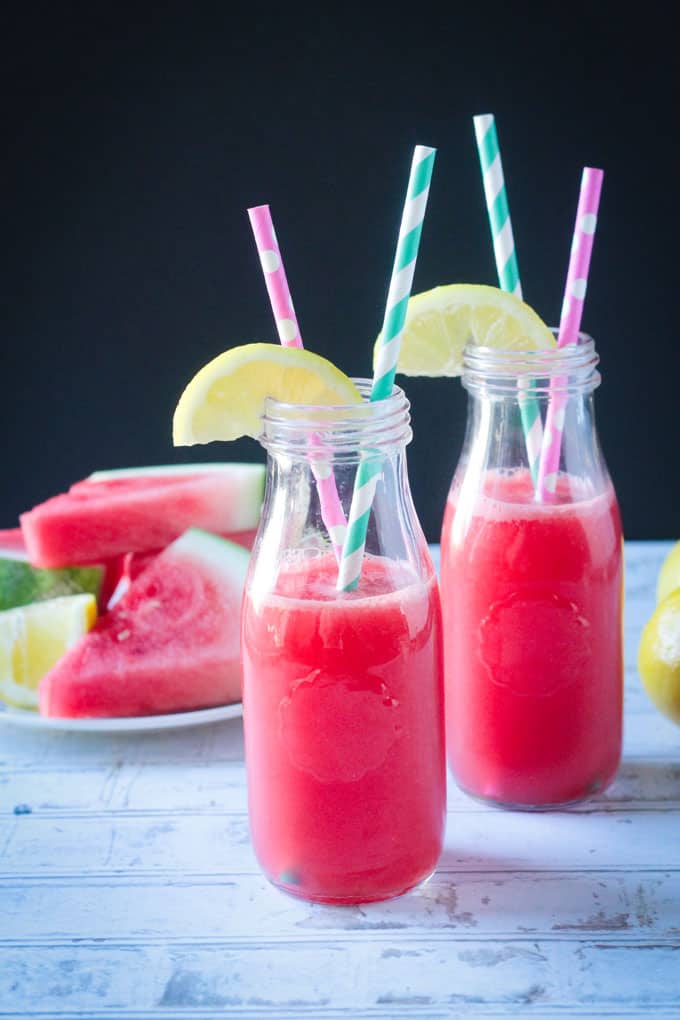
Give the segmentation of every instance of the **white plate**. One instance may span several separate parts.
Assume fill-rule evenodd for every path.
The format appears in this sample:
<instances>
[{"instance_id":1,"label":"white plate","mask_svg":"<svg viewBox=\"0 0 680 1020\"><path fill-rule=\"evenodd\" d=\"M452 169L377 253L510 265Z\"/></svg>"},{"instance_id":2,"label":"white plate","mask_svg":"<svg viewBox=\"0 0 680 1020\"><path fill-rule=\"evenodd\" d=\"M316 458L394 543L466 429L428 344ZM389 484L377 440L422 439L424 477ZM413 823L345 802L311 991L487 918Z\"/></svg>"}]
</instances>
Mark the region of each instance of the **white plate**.
<instances>
[{"instance_id":1,"label":"white plate","mask_svg":"<svg viewBox=\"0 0 680 1020\"><path fill-rule=\"evenodd\" d=\"M242 702L228 705L173 714L119 718L70 719L45 717L36 712L12 708L0 704L0 723L4 722L32 729L83 732L121 733L125 732L162 730L201 725L242 716Z\"/></svg>"}]
</instances>

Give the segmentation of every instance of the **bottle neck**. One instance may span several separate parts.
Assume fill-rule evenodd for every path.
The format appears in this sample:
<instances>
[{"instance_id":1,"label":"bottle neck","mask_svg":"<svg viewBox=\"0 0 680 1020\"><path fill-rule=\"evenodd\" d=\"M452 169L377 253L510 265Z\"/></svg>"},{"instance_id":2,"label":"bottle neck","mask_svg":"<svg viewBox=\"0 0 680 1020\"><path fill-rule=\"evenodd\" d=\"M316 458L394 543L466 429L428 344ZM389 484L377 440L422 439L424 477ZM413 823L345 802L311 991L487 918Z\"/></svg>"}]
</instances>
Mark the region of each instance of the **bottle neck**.
<instances>
[{"instance_id":1,"label":"bottle neck","mask_svg":"<svg viewBox=\"0 0 680 1020\"><path fill-rule=\"evenodd\" d=\"M343 541L356 492L359 466L368 463L375 468L365 539L365 555L399 562L413 577L430 580L434 570L411 497L406 466L406 446L411 438L409 404L402 390L396 386L388 399L370 402L371 380L354 380L363 399L361 404L338 407L309 407L268 401L260 439L268 454L267 481L259 531L253 552L252 581L256 588L265 589L279 565L298 561L300 557L332 557L337 554L338 534Z\"/></svg>"},{"instance_id":2,"label":"bottle neck","mask_svg":"<svg viewBox=\"0 0 680 1020\"><path fill-rule=\"evenodd\" d=\"M537 485L538 467L550 442L555 421L561 429L557 464L550 470L563 477L561 488L572 494L581 493L584 497L598 494L611 484L597 435L593 394L601 379L597 367L599 359L591 338L581 334L577 345L539 352L499 351L482 348L467 348L464 355L462 382L468 392L468 409L466 433L455 482L476 490L493 482L493 477L526 475L529 493Z\"/></svg>"},{"instance_id":3,"label":"bottle neck","mask_svg":"<svg viewBox=\"0 0 680 1020\"><path fill-rule=\"evenodd\" d=\"M377 401L370 401L371 380L355 378L354 382L363 399L361 404L336 406L319 406L288 404L269 399L267 402L260 441L271 457L287 462L301 461L313 464L321 460L334 463L357 463L365 456L378 454L389 457L402 451L412 438L408 401L402 389L395 386L390 397Z\"/></svg>"},{"instance_id":4,"label":"bottle neck","mask_svg":"<svg viewBox=\"0 0 680 1020\"><path fill-rule=\"evenodd\" d=\"M561 399L589 395L599 386L601 378L597 368L599 358L592 338L582 332L579 336L578 343L548 350L530 351L500 350L469 345L465 349L463 358L462 385L474 396L502 399L542 399L549 395L561 394Z\"/></svg>"}]
</instances>

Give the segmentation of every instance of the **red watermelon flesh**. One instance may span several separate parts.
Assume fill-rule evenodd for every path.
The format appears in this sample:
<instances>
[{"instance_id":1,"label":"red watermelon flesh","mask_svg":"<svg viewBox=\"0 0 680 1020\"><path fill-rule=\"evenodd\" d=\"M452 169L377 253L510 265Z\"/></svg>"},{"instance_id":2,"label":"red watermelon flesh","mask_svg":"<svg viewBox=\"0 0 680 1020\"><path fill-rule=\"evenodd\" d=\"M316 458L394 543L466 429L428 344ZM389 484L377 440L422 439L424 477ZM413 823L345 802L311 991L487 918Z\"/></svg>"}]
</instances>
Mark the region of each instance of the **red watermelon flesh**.
<instances>
[{"instance_id":1,"label":"red watermelon flesh","mask_svg":"<svg viewBox=\"0 0 680 1020\"><path fill-rule=\"evenodd\" d=\"M128 469L98 473L71 486L68 492L57 495L21 515L20 523L31 563L43 567L71 566L98 562L131 552L145 552L166 546L189 528L195 527L218 533L250 530L257 527L263 495L264 467L258 464L225 463L212 465L189 465Z\"/></svg>"},{"instance_id":2,"label":"red watermelon flesh","mask_svg":"<svg viewBox=\"0 0 680 1020\"><path fill-rule=\"evenodd\" d=\"M110 589L106 603L109 609L116 605L127 591L131 583L163 550L159 549L143 553L128 553L123 558L114 587ZM252 529L248 531L225 533L221 537L251 550L257 533L257 529Z\"/></svg>"},{"instance_id":3,"label":"red watermelon flesh","mask_svg":"<svg viewBox=\"0 0 680 1020\"><path fill-rule=\"evenodd\" d=\"M39 689L39 707L42 715L71 718L155 715L216 706L241 700L240 605L250 555L245 549L208 533L192 528L167 548L139 575L118 605L108 613L43 677Z\"/></svg>"},{"instance_id":4,"label":"red watermelon flesh","mask_svg":"<svg viewBox=\"0 0 680 1020\"><path fill-rule=\"evenodd\" d=\"M125 566L125 556L120 555L103 561L102 565L104 569L104 573L98 599L98 606L99 612L105 611L112 596L123 574Z\"/></svg>"}]
</instances>

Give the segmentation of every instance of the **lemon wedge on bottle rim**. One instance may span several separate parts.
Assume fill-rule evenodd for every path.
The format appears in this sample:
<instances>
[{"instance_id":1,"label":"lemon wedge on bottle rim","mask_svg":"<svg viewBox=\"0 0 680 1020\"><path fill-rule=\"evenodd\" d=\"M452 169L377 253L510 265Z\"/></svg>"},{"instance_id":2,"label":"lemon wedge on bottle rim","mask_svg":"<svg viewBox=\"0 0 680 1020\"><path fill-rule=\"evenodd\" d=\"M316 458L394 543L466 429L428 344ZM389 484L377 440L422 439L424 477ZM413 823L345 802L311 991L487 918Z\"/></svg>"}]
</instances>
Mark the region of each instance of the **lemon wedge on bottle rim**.
<instances>
[{"instance_id":1,"label":"lemon wedge on bottle rim","mask_svg":"<svg viewBox=\"0 0 680 1020\"><path fill-rule=\"evenodd\" d=\"M220 354L198 371L183 391L173 416L173 442L175 446L187 446L219 440L230 441L244 436L259 437L267 397L292 404L313 405L345 405L362 403L361 395L352 381L328 359L302 348L281 346L273 343L252 343L235 347Z\"/></svg>"},{"instance_id":2,"label":"lemon wedge on bottle rim","mask_svg":"<svg viewBox=\"0 0 680 1020\"><path fill-rule=\"evenodd\" d=\"M492 286L467 284L448 284L414 295L409 299L396 372L409 376L460 376L463 365L463 352L467 343L489 348L523 351L549 350L556 347L555 336L534 310L518 297Z\"/></svg>"}]
</instances>

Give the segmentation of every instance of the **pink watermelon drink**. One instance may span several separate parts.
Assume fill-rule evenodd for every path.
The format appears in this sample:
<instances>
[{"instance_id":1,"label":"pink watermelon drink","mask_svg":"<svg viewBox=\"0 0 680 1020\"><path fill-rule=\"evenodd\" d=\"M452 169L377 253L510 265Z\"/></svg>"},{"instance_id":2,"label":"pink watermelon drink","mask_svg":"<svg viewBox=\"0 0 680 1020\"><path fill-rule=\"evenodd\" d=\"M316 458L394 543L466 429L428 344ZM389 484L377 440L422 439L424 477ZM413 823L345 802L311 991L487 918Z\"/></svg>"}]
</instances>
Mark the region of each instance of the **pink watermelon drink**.
<instances>
[{"instance_id":1,"label":"pink watermelon drink","mask_svg":"<svg viewBox=\"0 0 680 1020\"><path fill-rule=\"evenodd\" d=\"M519 470L507 474L490 470L468 499L455 479L443 522L441 570L446 670L447 743L452 771L463 790L506 805L538 806L571 802L603 789L613 777L620 758L622 718L622 653L620 624L622 609L622 539L619 515L612 485L591 496L576 481L560 475L555 502L537 504L529 471Z\"/></svg>"},{"instance_id":2,"label":"pink watermelon drink","mask_svg":"<svg viewBox=\"0 0 680 1020\"><path fill-rule=\"evenodd\" d=\"M174 442L186 443L253 434L269 453L263 513L251 560L242 611L243 696L250 821L254 846L265 873L280 887L309 899L341 903L385 899L413 886L433 872L442 845L446 784L443 734L441 616L435 573L410 494L404 449L411 438L408 402L393 381L435 151L419 145L415 151L373 380L352 381L329 362L294 344L302 342L273 233L265 239L257 215L253 220L283 345L244 345L215 358L196 375L180 398L173 421Z\"/></svg>"},{"instance_id":3,"label":"pink watermelon drink","mask_svg":"<svg viewBox=\"0 0 680 1020\"><path fill-rule=\"evenodd\" d=\"M367 555L358 589L337 598L337 565L332 554L316 558L298 558L280 569L274 588L260 596L252 586L247 593L243 609L244 715L251 829L255 849L262 868L277 885L306 898L334 902L354 902L381 899L401 893L433 872L441 848L445 807L445 767L439 596L434 576L424 583L404 564Z\"/></svg>"}]
</instances>

